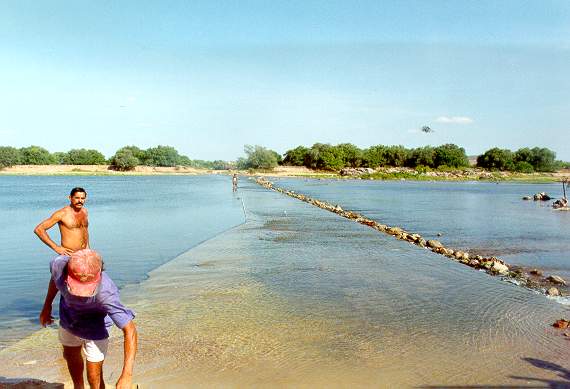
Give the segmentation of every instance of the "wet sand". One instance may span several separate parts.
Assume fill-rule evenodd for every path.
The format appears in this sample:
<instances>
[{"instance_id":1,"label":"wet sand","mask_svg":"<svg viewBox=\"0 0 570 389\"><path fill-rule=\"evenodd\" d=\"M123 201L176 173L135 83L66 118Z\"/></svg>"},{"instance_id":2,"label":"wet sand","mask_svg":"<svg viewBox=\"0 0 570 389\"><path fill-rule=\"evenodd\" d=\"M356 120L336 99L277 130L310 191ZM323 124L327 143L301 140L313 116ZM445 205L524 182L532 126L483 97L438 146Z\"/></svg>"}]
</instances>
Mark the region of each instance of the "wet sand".
<instances>
[{"instance_id":1,"label":"wet sand","mask_svg":"<svg viewBox=\"0 0 570 389\"><path fill-rule=\"evenodd\" d=\"M249 184L240 190L247 212L247 222L198 246L150 273L149 280L122 289L123 301L136 311L140 342L134 380L144 387L415 387L453 385L480 385L549 386L570 384L569 343L561 332L550 327L553 320L564 316L565 308L545 298L441 258L437 255L389 238L330 213ZM0 377L31 377L53 382L68 382L67 373L60 353L55 329L45 329L0 352ZM105 371L107 382L114 383L120 371L122 354L120 333L114 331Z\"/></svg>"}]
</instances>

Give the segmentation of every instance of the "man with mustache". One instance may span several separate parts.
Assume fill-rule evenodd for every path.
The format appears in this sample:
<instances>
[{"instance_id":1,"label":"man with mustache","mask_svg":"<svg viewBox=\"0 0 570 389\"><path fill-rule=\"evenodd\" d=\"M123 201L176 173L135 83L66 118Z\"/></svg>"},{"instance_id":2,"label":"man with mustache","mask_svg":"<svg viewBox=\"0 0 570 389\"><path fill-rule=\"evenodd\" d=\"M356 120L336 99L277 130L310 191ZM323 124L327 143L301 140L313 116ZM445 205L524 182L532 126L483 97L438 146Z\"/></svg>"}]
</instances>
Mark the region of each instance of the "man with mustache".
<instances>
[{"instance_id":1,"label":"man with mustache","mask_svg":"<svg viewBox=\"0 0 570 389\"><path fill-rule=\"evenodd\" d=\"M70 204L56 211L47 219L38 224L34 230L35 233L42 241L59 255L70 255L74 252L83 249L89 248L88 219L88 213L84 206L87 194L84 188L76 187L71 190L69 198ZM47 231L57 223L59 227L61 239L60 245L57 245L50 237Z\"/></svg>"}]
</instances>

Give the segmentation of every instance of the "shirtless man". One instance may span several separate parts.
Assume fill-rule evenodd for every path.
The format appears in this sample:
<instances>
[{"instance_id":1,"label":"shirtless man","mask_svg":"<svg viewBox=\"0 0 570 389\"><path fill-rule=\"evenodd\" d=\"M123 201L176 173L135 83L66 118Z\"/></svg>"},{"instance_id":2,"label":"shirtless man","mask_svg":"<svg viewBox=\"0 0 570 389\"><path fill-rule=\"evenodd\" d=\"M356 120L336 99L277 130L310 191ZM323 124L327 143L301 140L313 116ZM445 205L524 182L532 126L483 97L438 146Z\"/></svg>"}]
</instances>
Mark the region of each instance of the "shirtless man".
<instances>
[{"instance_id":1,"label":"shirtless man","mask_svg":"<svg viewBox=\"0 0 570 389\"><path fill-rule=\"evenodd\" d=\"M82 249L89 248L88 219L88 214L84 206L87 194L83 188L76 187L72 189L69 197L70 203L69 205L56 211L47 219L38 224L33 232L48 246L58 254L63 255L70 255L74 252ZM54 226L57 222L61 237L61 242L58 246L48 235L47 230Z\"/></svg>"}]
</instances>

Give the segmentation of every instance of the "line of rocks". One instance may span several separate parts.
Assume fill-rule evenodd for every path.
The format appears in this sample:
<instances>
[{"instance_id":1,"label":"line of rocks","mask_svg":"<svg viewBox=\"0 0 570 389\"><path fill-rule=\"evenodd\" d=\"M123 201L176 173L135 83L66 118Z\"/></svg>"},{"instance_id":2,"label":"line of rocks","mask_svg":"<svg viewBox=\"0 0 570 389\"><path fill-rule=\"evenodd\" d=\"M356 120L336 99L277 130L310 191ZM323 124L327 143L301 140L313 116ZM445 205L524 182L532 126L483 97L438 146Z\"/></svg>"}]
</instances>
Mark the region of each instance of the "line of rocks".
<instances>
[{"instance_id":1,"label":"line of rocks","mask_svg":"<svg viewBox=\"0 0 570 389\"><path fill-rule=\"evenodd\" d=\"M560 291L552 285L566 286L566 281L560 277L555 275L544 277L541 271L534 269L528 274L521 268L508 265L501 259L494 257L485 257L478 255L471 255L467 252L446 247L437 240L426 240L419 234L406 231L400 227L386 225L365 217L355 212L342 209L339 205L334 205L288 190L274 186L273 183L261 177L257 177L256 183L266 188L289 196L334 213L346 218L393 236L397 239L406 241L410 243L447 257L455 261L479 270L486 271L489 275L499 276L516 281L516 284L553 296L561 296Z\"/></svg>"}]
</instances>

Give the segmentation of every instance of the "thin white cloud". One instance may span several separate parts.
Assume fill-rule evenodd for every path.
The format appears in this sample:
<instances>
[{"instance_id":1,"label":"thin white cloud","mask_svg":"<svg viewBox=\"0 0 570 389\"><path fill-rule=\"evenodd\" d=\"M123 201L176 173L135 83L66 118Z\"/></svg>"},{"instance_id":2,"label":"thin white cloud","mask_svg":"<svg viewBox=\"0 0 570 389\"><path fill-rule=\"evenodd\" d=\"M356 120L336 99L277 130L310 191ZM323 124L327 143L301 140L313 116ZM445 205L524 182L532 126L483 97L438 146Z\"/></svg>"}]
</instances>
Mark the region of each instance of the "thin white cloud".
<instances>
[{"instance_id":1,"label":"thin white cloud","mask_svg":"<svg viewBox=\"0 0 570 389\"><path fill-rule=\"evenodd\" d=\"M463 116L441 116L434 120L438 123L449 124L470 124L474 122L475 121L471 118Z\"/></svg>"}]
</instances>

